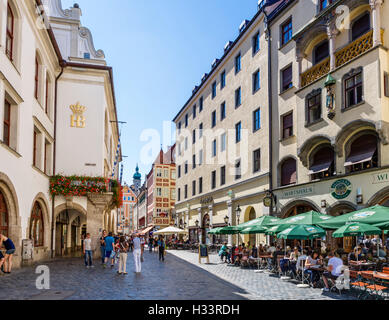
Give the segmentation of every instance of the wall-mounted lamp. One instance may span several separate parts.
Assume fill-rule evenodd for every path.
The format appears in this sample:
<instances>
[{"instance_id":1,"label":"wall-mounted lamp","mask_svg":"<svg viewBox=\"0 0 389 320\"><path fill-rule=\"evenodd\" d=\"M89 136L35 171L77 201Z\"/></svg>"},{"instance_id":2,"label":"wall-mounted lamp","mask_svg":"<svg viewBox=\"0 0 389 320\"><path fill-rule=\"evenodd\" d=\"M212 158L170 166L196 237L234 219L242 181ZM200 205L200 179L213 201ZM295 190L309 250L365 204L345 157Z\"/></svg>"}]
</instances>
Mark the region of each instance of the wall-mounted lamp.
<instances>
[{"instance_id":1,"label":"wall-mounted lamp","mask_svg":"<svg viewBox=\"0 0 389 320\"><path fill-rule=\"evenodd\" d=\"M357 189L357 193L356 200L357 204L363 204L363 198L362 189L360 188Z\"/></svg>"}]
</instances>

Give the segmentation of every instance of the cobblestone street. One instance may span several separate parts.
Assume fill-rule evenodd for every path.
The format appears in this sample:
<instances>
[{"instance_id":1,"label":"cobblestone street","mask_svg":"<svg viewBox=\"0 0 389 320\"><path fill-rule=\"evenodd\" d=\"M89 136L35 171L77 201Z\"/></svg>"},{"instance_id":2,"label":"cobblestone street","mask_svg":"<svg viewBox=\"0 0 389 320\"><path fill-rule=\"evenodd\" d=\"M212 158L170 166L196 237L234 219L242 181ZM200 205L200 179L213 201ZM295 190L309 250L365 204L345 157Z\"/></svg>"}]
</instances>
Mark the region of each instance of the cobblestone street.
<instances>
[{"instance_id":1,"label":"cobblestone street","mask_svg":"<svg viewBox=\"0 0 389 320\"><path fill-rule=\"evenodd\" d=\"M35 268L31 267L15 270L12 274L0 277L1 284L0 299L23 299L58 300L62 299L77 300L182 300L232 300L253 299L262 300L295 299L314 300L339 298L337 294L323 295L320 289L298 289L294 283L285 282L265 274L258 274L251 270L244 270L219 263L218 255L210 255L210 265L198 265L198 255L187 251L170 251L164 263L159 263L157 253L146 252L141 275L135 275L132 253L129 254L127 264L127 276L116 274L117 267L104 269L99 263L92 269L85 268L81 259L60 260L46 263L50 270L50 290L36 290L35 281L38 276L35 272Z\"/></svg>"}]
</instances>

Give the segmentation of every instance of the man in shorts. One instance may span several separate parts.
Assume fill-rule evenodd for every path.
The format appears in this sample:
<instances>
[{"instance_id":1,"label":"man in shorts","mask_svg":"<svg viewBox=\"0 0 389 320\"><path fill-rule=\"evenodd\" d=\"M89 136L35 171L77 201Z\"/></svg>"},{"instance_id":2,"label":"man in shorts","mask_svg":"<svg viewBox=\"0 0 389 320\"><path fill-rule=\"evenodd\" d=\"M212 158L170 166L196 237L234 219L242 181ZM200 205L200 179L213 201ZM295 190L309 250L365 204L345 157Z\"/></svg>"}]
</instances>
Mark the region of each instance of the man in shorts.
<instances>
[{"instance_id":1,"label":"man in shorts","mask_svg":"<svg viewBox=\"0 0 389 320\"><path fill-rule=\"evenodd\" d=\"M115 266L114 265L114 260L113 258L112 260L111 255L113 251L113 246L115 241L112 235L112 232L111 232L107 235L109 236L105 238L105 262L103 265L104 269L105 268L109 258L110 259L111 258L111 267Z\"/></svg>"},{"instance_id":2,"label":"man in shorts","mask_svg":"<svg viewBox=\"0 0 389 320\"><path fill-rule=\"evenodd\" d=\"M323 289L324 293L329 291L328 279L336 280L341 274L341 269L343 265L343 260L338 257L336 257L334 252L332 250L328 255L329 259L328 264L327 271L323 273L323 279L325 286Z\"/></svg>"}]
</instances>

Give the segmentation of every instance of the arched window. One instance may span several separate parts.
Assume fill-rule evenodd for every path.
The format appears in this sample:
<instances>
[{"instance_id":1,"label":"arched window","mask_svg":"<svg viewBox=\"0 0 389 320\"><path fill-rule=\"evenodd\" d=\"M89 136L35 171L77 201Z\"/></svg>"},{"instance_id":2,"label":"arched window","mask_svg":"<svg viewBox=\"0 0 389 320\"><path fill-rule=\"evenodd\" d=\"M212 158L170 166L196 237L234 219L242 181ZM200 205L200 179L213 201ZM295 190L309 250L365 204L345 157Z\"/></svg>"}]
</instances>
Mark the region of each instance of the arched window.
<instances>
[{"instance_id":1,"label":"arched window","mask_svg":"<svg viewBox=\"0 0 389 320\"><path fill-rule=\"evenodd\" d=\"M292 158L289 158L283 162L281 166L281 186L285 186L289 185L294 184L297 182L297 167L296 160Z\"/></svg>"},{"instance_id":2,"label":"arched window","mask_svg":"<svg viewBox=\"0 0 389 320\"><path fill-rule=\"evenodd\" d=\"M314 64L317 64L325 59L329 57L329 43L327 39L326 41L322 42L316 46L313 52L313 56Z\"/></svg>"},{"instance_id":3,"label":"arched window","mask_svg":"<svg viewBox=\"0 0 389 320\"><path fill-rule=\"evenodd\" d=\"M8 237L8 211L4 196L3 195L0 190L0 233Z\"/></svg>"},{"instance_id":4,"label":"arched window","mask_svg":"<svg viewBox=\"0 0 389 320\"><path fill-rule=\"evenodd\" d=\"M11 61L13 61L13 53L14 41L15 21L15 17L12 9L9 3L8 2L7 9L7 20L6 41L6 54Z\"/></svg>"},{"instance_id":5,"label":"arched window","mask_svg":"<svg viewBox=\"0 0 389 320\"><path fill-rule=\"evenodd\" d=\"M349 147L349 151L346 158L345 166L349 172L355 172L368 169L375 167L378 167L378 144L377 137L373 134L364 134L353 141Z\"/></svg>"},{"instance_id":6,"label":"arched window","mask_svg":"<svg viewBox=\"0 0 389 320\"><path fill-rule=\"evenodd\" d=\"M334 149L330 146L326 146L322 147L318 147L313 153L311 161L310 170L309 174L310 174L312 180L322 179L328 177L333 176L335 172Z\"/></svg>"},{"instance_id":7,"label":"arched window","mask_svg":"<svg viewBox=\"0 0 389 320\"><path fill-rule=\"evenodd\" d=\"M33 208L32 215L31 213L30 232L30 239L32 239L34 244L34 247L42 247L44 242L43 243L44 237L43 238L44 233L43 214L42 209L38 202L36 202Z\"/></svg>"},{"instance_id":8,"label":"arched window","mask_svg":"<svg viewBox=\"0 0 389 320\"><path fill-rule=\"evenodd\" d=\"M352 41L354 41L366 33L370 31L371 27L370 22L370 14L368 11L352 23Z\"/></svg>"}]
</instances>

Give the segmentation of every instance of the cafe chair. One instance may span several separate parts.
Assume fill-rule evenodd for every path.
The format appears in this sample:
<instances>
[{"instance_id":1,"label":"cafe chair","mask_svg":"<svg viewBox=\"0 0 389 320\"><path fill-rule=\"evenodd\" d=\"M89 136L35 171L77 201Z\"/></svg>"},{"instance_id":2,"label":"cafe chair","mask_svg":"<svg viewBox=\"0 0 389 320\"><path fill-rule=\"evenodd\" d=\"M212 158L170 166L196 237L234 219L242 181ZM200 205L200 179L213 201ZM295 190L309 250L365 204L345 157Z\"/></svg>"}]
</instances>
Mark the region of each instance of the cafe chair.
<instances>
[{"instance_id":1,"label":"cafe chair","mask_svg":"<svg viewBox=\"0 0 389 320\"><path fill-rule=\"evenodd\" d=\"M387 286L382 285L379 280L375 278L373 274L368 273L364 272L361 272L362 277L368 284L366 287L366 296L367 298L371 297L376 299L377 300L384 299L384 297L388 291L389 289Z\"/></svg>"}]
</instances>

